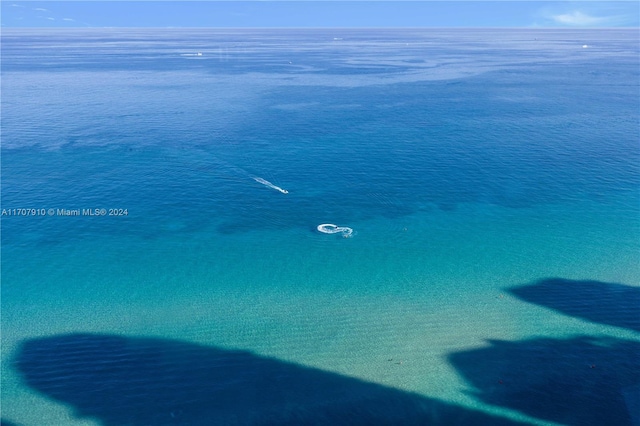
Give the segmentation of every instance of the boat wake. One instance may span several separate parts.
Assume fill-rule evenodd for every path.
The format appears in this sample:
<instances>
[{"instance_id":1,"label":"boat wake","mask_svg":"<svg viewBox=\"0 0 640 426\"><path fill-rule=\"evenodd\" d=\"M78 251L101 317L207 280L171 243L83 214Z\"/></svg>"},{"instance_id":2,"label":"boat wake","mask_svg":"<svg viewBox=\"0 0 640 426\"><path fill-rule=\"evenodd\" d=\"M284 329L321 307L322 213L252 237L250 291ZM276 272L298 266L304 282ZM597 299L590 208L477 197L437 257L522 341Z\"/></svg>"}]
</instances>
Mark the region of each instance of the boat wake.
<instances>
[{"instance_id":1,"label":"boat wake","mask_svg":"<svg viewBox=\"0 0 640 426\"><path fill-rule=\"evenodd\" d=\"M268 187L276 190L284 194L288 194L288 191L280 187L275 185L268 181L262 178L258 177L252 177L255 181L264 185Z\"/></svg>"},{"instance_id":2,"label":"boat wake","mask_svg":"<svg viewBox=\"0 0 640 426\"><path fill-rule=\"evenodd\" d=\"M317 226L317 230L323 233L332 234L341 233L343 237L347 238L352 236L353 232L353 229L349 227L338 226L334 224L322 224Z\"/></svg>"}]
</instances>

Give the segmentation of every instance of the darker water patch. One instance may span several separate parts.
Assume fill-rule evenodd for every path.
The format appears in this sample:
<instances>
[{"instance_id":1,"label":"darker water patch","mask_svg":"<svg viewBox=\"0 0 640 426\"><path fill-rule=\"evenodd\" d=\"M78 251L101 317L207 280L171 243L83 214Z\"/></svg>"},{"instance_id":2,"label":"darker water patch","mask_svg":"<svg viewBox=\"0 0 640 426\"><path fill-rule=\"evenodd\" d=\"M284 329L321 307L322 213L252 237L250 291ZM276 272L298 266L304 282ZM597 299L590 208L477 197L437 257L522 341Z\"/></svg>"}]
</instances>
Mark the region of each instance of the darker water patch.
<instances>
[{"instance_id":1,"label":"darker water patch","mask_svg":"<svg viewBox=\"0 0 640 426\"><path fill-rule=\"evenodd\" d=\"M27 385L49 398L72 407L78 416L94 418L106 425L350 425L416 425L435 424L458 425L513 425L521 423L376 384L247 352L203 346L180 341L151 338L132 338L110 335L86 334L70 334L29 340L22 344L14 363Z\"/></svg>"},{"instance_id":2,"label":"darker water patch","mask_svg":"<svg viewBox=\"0 0 640 426\"><path fill-rule=\"evenodd\" d=\"M489 340L489 346L451 354L448 359L474 389L471 393L483 402L515 410L533 417L566 425L633 425L633 409L638 407L640 376L640 342L611 338L597 338L585 336L577 336L567 340L543 338L511 342L498 340Z\"/></svg>"},{"instance_id":3,"label":"darker water patch","mask_svg":"<svg viewBox=\"0 0 640 426\"><path fill-rule=\"evenodd\" d=\"M595 323L615 326L640 331L640 288L616 283L611 283L589 280L573 280L555 278L542 280L532 284L509 288L509 292L522 300L542 306L570 316L580 318Z\"/></svg>"}]
</instances>

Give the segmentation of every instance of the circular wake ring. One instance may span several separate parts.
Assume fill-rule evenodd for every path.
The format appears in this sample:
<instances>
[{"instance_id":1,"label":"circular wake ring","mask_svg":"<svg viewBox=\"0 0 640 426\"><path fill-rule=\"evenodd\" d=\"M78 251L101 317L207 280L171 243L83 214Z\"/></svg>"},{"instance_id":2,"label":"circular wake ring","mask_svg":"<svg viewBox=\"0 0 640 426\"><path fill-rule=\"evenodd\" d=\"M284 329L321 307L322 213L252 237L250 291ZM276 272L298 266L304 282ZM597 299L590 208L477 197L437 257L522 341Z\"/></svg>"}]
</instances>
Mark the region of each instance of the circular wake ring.
<instances>
[{"instance_id":1,"label":"circular wake ring","mask_svg":"<svg viewBox=\"0 0 640 426\"><path fill-rule=\"evenodd\" d=\"M344 227L333 224L321 224L316 227L318 231L323 233L332 234L341 233L345 237L349 237L353 234L353 229L348 227Z\"/></svg>"}]
</instances>

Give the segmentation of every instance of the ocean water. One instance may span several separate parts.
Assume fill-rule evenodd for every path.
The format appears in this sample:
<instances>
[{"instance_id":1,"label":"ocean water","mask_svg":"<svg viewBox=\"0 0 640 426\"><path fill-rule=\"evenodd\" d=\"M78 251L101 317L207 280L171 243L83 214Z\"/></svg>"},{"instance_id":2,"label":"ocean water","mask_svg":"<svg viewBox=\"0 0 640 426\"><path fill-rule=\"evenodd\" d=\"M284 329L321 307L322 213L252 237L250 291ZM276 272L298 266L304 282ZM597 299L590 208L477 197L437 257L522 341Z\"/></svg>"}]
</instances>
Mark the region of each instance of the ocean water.
<instances>
[{"instance_id":1,"label":"ocean water","mask_svg":"<svg viewBox=\"0 0 640 426\"><path fill-rule=\"evenodd\" d=\"M3 424L30 425L505 424L640 425L640 47L637 30L148 30L2 30L2 174L1 403ZM316 231L323 222L353 228L351 238Z\"/></svg>"}]
</instances>

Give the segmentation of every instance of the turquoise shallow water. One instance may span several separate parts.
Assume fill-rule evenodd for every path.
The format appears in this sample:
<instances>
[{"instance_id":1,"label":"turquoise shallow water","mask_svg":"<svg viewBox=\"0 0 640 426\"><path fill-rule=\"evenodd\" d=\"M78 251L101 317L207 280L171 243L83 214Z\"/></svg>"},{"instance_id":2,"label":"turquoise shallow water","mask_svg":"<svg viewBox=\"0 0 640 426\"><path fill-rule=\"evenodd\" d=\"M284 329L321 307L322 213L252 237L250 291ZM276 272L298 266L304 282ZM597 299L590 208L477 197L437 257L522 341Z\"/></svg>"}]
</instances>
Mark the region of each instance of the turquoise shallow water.
<instances>
[{"instance_id":1,"label":"turquoise shallow water","mask_svg":"<svg viewBox=\"0 0 640 426\"><path fill-rule=\"evenodd\" d=\"M163 34L133 30L81 33L3 32L2 208L10 210L2 218L2 417L20 424L386 424L390 422L452 424L545 424L632 424L638 389L640 255L637 36L634 32L416 31L176 31ZM126 216L62 216L57 209L126 209ZM352 239L316 232L320 222L353 227ZM44 208L44 216L15 216L10 209ZM253 180L257 176L289 191L286 195Z\"/></svg>"}]
</instances>

